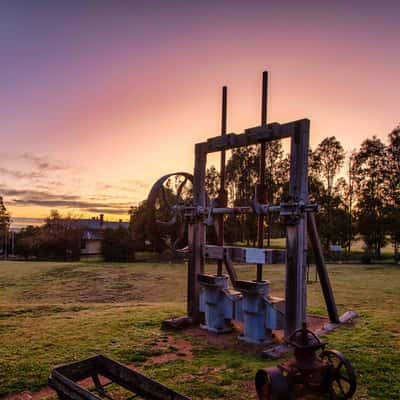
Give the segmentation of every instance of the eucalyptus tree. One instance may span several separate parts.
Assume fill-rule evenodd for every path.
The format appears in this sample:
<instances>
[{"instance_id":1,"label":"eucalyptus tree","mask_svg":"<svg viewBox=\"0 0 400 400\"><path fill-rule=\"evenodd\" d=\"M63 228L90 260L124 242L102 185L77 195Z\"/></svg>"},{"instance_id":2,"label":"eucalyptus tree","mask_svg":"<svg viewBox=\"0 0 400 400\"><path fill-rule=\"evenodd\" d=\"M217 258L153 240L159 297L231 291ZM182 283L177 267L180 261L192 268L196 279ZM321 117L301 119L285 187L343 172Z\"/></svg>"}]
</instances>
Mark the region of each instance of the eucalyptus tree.
<instances>
[{"instance_id":1,"label":"eucalyptus tree","mask_svg":"<svg viewBox=\"0 0 400 400\"><path fill-rule=\"evenodd\" d=\"M257 148L253 145L232 150L231 156L227 162L226 171L226 179L228 195L228 201L230 205L239 206L248 205L255 194L255 188L257 183L258 173L258 159ZM250 214L248 215L242 215L238 217L231 216L227 218L226 230L227 232L227 237L234 241L246 241L248 245L252 241L255 245L257 230L256 223L256 219L254 215Z\"/></svg>"},{"instance_id":2,"label":"eucalyptus tree","mask_svg":"<svg viewBox=\"0 0 400 400\"><path fill-rule=\"evenodd\" d=\"M7 249L9 233L10 221L10 216L4 203L2 196L0 196L0 249L2 249L3 254L7 254Z\"/></svg>"},{"instance_id":3,"label":"eucalyptus tree","mask_svg":"<svg viewBox=\"0 0 400 400\"><path fill-rule=\"evenodd\" d=\"M395 253L395 257L398 258L398 248L400 240L400 124L388 135L389 143L386 150L386 185L385 192L388 234L390 234L391 240L394 246Z\"/></svg>"},{"instance_id":4,"label":"eucalyptus tree","mask_svg":"<svg viewBox=\"0 0 400 400\"><path fill-rule=\"evenodd\" d=\"M343 214L341 211L337 211L338 208L344 209L341 197L337 190L339 186L335 185L344 163L345 157L345 152L341 144L334 135L322 140L315 150L310 152L309 156L310 162L310 197L315 201L321 205L321 212L317 217L321 232L322 242L327 249L331 243L342 241L343 237L337 237L334 230L337 226L337 220L333 214L337 215L338 213Z\"/></svg>"},{"instance_id":5,"label":"eucalyptus tree","mask_svg":"<svg viewBox=\"0 0 400 400\"><path fill-rule=\"evenodd\" d=\"M356 213L358 230L362 236L369 252L376 256L380 256L381 248L386 244L386 224L387 220L386 209L386 198L385 194L387 178L387 150L383 142L375 136L370 139L365 139L355 157L355 162L354 166L356 171L355 180L357 199Z\"/></svg>"}]
</instances>

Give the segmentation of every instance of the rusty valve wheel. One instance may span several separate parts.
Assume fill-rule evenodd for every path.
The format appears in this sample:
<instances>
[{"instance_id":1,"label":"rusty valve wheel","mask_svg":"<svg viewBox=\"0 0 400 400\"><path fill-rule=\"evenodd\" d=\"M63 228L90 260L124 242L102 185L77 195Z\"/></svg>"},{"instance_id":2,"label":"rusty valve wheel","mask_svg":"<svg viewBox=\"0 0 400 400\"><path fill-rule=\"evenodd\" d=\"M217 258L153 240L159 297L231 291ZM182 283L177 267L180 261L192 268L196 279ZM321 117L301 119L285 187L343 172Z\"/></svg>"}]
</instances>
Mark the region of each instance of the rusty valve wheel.
<instances>
[{"instance_id":1,"label":"rusty valve wheel","mask_svg":"<svg viewBox=\"0 0 400 400\"><path fill-rule=\"evenodd\" d=\"M334 350L325 350L320 355L321 360L326 363L329 367L323 383L324 388L329 394L331 400L341 400L350 399L354 394L356 390L356 374L351 364L342 352Z\"/></svg>"},{"instance_id":2,"label":"rusty valve wheel","mask_svg":"<svg viewBox=\"0 0 400 400\"><path fill-rule=\"evenodd\" d=\"M193 183L193 176L185 172L178 172L165 175L157 180L152 187L147 199L149 214L150 229L153 235L159 238L162 244L163 250L168 249L176 252L178 247L183 241L186 225L183 216L183 207L192 205L193 201L192 187Z\"/></svg>"},{"instance_id":3,"label":"rusty valve wheel","mask_svg":"<svg viewBox=\"0 0 400 400\"><path fill-rule=\"evenodd\" d=\"M322 347L325 345L316 334L307 328L305 322L302 328L298 329L292 333L287 342L292 345L297 346L308 345L306 347L313 346L317 349Z\"/></svg>"},{"instance_id":4,"label":"rusty valve wheel","mask_svg":"<svg viewBox=\"0 0 400 400\"><path fill-rule=\"evenodd\" d=\"M290 400L294 399L291 393L286 376L282 372L279 368L273 367L259 370L256 375L255 381L257 393L259 400Z\"/></svg>"}]
</instances>

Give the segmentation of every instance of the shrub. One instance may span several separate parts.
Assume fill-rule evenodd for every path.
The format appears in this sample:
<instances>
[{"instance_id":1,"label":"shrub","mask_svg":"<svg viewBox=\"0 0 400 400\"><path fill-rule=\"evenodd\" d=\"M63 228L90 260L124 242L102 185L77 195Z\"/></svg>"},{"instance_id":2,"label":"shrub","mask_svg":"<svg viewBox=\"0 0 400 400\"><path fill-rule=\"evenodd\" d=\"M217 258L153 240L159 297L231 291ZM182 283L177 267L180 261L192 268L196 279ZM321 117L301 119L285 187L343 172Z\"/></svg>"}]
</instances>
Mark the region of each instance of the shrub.
<instances>
[{"instance_id":1,"label":"shrub","mask_svg":"<svg viewBox=\"0 0 400 400\"><path fill-rule=\"evenodd\" d=\"M104 230L102 239L101 244L101 251L104 261L115 261L119 262L128 261L133 261L135 258L135 243L131 236L130 232L126 229L121 226L115 230L108 228Z\"/></svg>"},{"instance_id":2,"label":"shrub","mask_svg":"<svg viewBox=\"0 0 400 400\"><path fill-rule=\"evenodd\" d=\"M361 259L361 263L364 264L371 264L372 259L370 254L366 253L362 255Z\"/></svg>"}]
</instances>

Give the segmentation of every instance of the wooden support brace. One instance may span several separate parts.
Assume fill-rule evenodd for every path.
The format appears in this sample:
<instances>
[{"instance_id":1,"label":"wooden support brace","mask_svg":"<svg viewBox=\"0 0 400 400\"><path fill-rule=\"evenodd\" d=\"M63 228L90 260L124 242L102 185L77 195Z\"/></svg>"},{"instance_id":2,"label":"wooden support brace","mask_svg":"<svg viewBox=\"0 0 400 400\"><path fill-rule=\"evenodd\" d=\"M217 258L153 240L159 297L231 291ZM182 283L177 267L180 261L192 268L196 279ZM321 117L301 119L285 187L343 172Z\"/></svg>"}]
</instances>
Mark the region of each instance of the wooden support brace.
<instances>
[{"instance_id":1,"label":"wooden support brace","mask_svg":"<svg viewBox=\"0 0 400 400\"><path fill-rule=\"evenodd\" d=\"M326 305L327 307L329 318L332 323L339 323L339 318L333 293L328 273L324 259L323 252L321 246L316 224L315 217L314 213L308 213L307 217L309 238L313 251L315 258L316 269L318 274Z\"/></svg>"}]
</instances>

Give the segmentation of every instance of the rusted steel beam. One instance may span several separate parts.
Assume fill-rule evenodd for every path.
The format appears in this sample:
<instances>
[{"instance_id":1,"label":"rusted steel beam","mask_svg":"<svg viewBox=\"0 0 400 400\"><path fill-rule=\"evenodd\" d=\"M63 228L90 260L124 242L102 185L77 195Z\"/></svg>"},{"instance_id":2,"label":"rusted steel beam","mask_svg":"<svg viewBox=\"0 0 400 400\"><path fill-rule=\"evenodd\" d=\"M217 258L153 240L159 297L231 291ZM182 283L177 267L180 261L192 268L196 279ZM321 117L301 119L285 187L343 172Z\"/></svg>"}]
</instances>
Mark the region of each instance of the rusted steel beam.
<instances>
[{"instance_id":1,"label":"rusted steel beam","mask_svg":"<svg viewBox=\"0 0 400 400\"><path fill-rule=\"evenodd\" d=\"M312 213L308 213L307 217L308 227L308 234L315 258L315 262L318 275L327 308L330 321L333 323L339 323L339 318L333 292L325 262L321 245L318 233L315 219L315 215Z\"/></svg>"}]
</instances>

